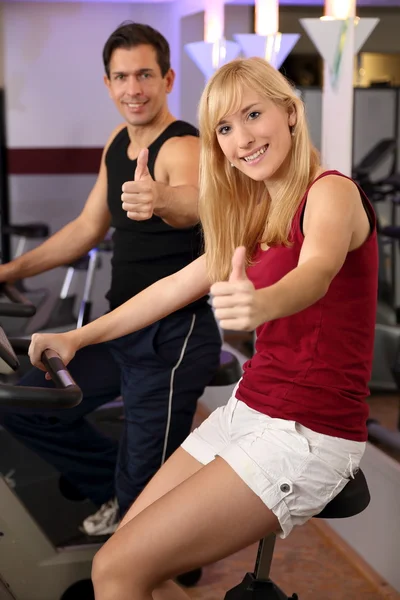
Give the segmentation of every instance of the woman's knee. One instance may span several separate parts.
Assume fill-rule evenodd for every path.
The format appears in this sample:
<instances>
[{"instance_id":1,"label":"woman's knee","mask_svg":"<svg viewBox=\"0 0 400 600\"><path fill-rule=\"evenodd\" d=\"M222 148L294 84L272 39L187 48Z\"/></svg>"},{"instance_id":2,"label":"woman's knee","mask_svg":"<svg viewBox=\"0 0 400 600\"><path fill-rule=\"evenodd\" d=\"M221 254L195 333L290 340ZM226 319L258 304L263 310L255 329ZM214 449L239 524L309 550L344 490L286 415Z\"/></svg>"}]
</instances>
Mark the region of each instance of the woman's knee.
<instances>
[{"instance_id":1,"label":"woman's knee","mask_svg":"<svg viewBox=\"0 0 400 600\"><path fill-rule=\"evenodd\" d=\"M109 581L116 573L120 569L115 569L115 559L112 552L108 550L106 543L96 554L93 560L92 567L92 579L94 584L99 583L103 581Z\"/></svg>"},{"instance_id":2,"label":"woman's knee","mask_svg":"<svg viewBox=\"0 0 400 600\"><path fill-rule=\"evenodd\" d=\"M120 550L125 546L120 544L116 545L112 537L97 553L93 559L92 568L92 579L95 589L112 589L115 593L120 589L126 589L128 588L145 590L151 588L150 577L147 576L147 570L141 559L141 554L139 548L136 549L130 545L128 557Z\"/></svg>"},{"instance_id":3,"label":"woman's knee","mask_svg":"<svg viewBox=\"0 0 400 600\"><path fill-rule=\"evenodd\" d=\"M98 551L93 560L91 577L96 595L100 593L102 598L107 598L118 597L118 592L124 584L123 578L121 577L120 570L111 552L108 551L105 545Z\"/></svg>"}]
</instances>

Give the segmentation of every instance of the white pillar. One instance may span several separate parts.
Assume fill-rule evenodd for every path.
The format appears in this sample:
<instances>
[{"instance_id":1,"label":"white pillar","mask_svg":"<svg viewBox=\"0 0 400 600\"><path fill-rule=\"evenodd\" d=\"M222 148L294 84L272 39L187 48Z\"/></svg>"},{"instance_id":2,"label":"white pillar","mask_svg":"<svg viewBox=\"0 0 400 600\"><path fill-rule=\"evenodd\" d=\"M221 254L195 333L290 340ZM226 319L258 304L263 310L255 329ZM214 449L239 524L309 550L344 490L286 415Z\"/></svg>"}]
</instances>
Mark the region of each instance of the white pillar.
<instances>
[{"instance_id":1,"label":"white pillar","mask_svg":"<svg viewBox=\"0 0 400 600\"><path fill-rule=\"evenodd\" d=\"M221 40L224 36L224 0L206 0L205 4L204 21L204 41L214 43Z\"/></svg>"},{"instance_id":2,"label":"white pillar","mask_svg":"<svg viewBox=\"0 0 400 600\"><path fill-rule=\"evenodd\" d=\"M297 42L300 36L299 34L283 34L279 32L279 4L278 0L255 0L255 33L251 34L235 34L234 37L241 46L243 54L247 57L258 56L263 58L278 70Z\"/></svg>"},{"instance_id":3,"label":"white pillar","mask_svg":"<svg viewBox=\"0 0 400 600\"><path fill-rule=\"evenodd\" d=\"M333 5L343 5L343 2L326 1L326 9L332 10L333 14L326 14L327 17L337 18L337 14L342 19L339 43L336 52L336 60L340 61L338 66L334 65L333 69L338 68L337 78L325 60L324 63L322 105L322 144L321 148L323 163L329 168L336 169L349 176L351 175L352 166L353 106L354 91L353 87L354 67L354 34L355 0L348 0L347 7ZM341 9L335 15L334 8Z\"/></svg>"},{"instance_id":4,"label":"white pillar","mask_svg":"<svg viewBox=\"0 0 400 600\"><path fill-rule=\"evenodd\" d=\"M353 87L354 67L354 58L380 19L357 19L355 14L356 6L356 0L326 0L326 15L320 19L299 19L319 51L324 60L324 75L322 97L322 131L321 150L323 166L333 169L337 169L350 177L352 169L353 114L354 91Z\"/></svg>"},{"instance_id":5,"label":"white pillar","mask_svg":"<svg viewBox=\"0 0 400 600\"><path fill-rule=\"evenodd\" d=\"M186 44L185 49L187 53L203 73L207 81L218 68L237 57L240 52L240 46L235 42L225 40L224 33L224 0L206 0L205 4L204 25L204 40L197 42Z\"/></svg>"}]
</instances>

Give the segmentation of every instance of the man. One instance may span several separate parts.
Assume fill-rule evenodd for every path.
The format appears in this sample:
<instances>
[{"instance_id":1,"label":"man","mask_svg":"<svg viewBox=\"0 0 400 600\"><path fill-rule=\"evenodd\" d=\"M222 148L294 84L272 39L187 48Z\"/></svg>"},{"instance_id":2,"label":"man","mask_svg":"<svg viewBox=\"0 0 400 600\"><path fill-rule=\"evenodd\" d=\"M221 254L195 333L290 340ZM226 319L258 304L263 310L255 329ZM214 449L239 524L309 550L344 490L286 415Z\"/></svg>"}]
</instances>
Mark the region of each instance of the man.
<instances>
[{"instance_id":1,"label":"man","mask_svg":"<svg viewBox=\"0 0 400 600\"><path fill-rule=\"evenodd\" d=\"M201 252L201 237L198 225L197 198L199 142L195 128L174 118L168 109L167 98L173 87L174 73L170 67L169 46L163 36L149 26L125 22L110 36L103 50L106 87L125 122L113 131L105 147L97 180L80 215L39 247L0 267L0 282L28 277L73 261L97 245L104 237L110 226L114 227L111 287L107 295L112 310L155 281L180 269L194 259ZM219 364L220 336L206 296L190 306L134 334L81 351L68 367L84 394L84 400L77 408L67 411L33 415L8 413L3 418L5 428L60 471L64 480L100 507L98 512L84 520L83 529L90 535L113 533L121 517L163 462L184 440L190 429L197 401ZM124 402L123 432L119 444L99 432L84 416L121 394ZM22 379L24 385L44 385L43 373L34 370Z\"/></svg>"}]
</instances>

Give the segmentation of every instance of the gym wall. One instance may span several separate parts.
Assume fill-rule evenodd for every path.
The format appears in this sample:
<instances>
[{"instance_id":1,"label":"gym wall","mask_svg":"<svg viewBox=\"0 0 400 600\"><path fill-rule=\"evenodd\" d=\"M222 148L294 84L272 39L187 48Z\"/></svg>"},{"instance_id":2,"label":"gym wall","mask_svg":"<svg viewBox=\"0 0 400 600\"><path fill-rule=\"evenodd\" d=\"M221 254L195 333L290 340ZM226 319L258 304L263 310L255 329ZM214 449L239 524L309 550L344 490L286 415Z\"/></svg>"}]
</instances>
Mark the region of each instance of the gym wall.
<instances>
[{"instance_id":1,"label":"gym wall","mask_svg":"<svg viewBox=\"0 0 400 600\"><path fill-rule=\"evenodd\" d=\"M180 20L171 17L171 5L166 3L156 7L146 4L13 3L2 5L3 38L6 51L1 60L7 97L7 118L8 146L10 150L10 189L11 215L13 222L47 221L53 232L78 215L95 180L102 148L112 130L121 120L103 84L102 48L109 34L123 21L129 19L151 24L162 32L170 40L173 60L178 61L179 35L175 35ZM107 307L104 297L110 279L109 260L106 255L103 267L96 276L94 314L101 314ZM30 284L34 287L46 287L52 290L54 297L59 291L66 270L58 269L54 272L36 277ZM179 101L179 88L170 95L171 110L177 113ZM77 275L74 288L82 289L82 275Z\"/></svg>"},{"instance_id":2,"label":"gym wall","mask_svg":"<svg viewBox=\"0 0 400 600\"><path fill-rule=\"evenodd\" d=\"M11 214L13 223L44 219L54 232L79 213L94 182L102 148L111 130L121 121L103 85L102 47L110 32L126 19L148 23L161 31L171 44L172 61L176 74L176 85L170 96L170 106L173 114L195 123L197 119L197 104L204 85L203 75L183 50L183 44L203 39L203 13L199 12L200 0L186 0L156 4L91 2L0 2L0 82L4 81L7 97L7 126L11 176L10 180ZM394 9L382 9L379 14L381 22L366 43L364 50L370 52L400 52L400 38L393 33L400 29L400 14ZM304 7L282 6L280 13L280 29L284 32L298 32L303 34L292 53L315 53L315 49L298 22L301 17L319 17L323 7ZM370 148L374 139L392 126L387 123L388 109L382 109L382 117L375 112L373 120L357 109L355 128L363 127L363 134L355 139L355 160L359 160ZM225 27L228 40L236 32L251 32L253 28L253 6L233 4L225 6ZM305 96L312 136L318 147L320 139L320 90L307 89ZM109 266L107 261L96 279L96 294L95 314L100 314L107 307L103 298L109 279ZM44 286L58 292L65 271L40 276L32 285ZM391 97L393 90L371 90L372 95L367 104L374 104L373 94L382 92ZM359 10L361 16L377 15L376 8Z\"/></svg>"},{"instance_id":3,"label":"gym wall","mask_svg":"<svg viewBox=\"0 0 400 600\"><path fill-rule=\"evenodd\" d=\"M176 75L176 83L169 99L171 112L195 123L198 99L205 82L202 74L182 49L182 44L203 39L203 14L198 13L184 25L186 13L198 10L198 1L185 2L185 13L180 2L154 4L100 3L76 3L14 2L1 5L5 52L2 58L7 99L7 126L10 155L10 189L12 222L17 223L44 219L54 232L79 213L94 182L102 148L112 129L121 121L104 87L101 54L104 43L111 31L126 19L150 24L165 35L171 46L172 62ZM237 32L239 24L244 32L252 30L252 6L233 6L227 8L227 28ZM96 278L94 314L100 314L108 307L103 297L110 280L108 257ZM47 287L53 291L53 297L58 293L65 271L59 268L55 273L40 275L30 285ZM78 276L76 281L78 289L82 284Z\"/></svg>"}]
</instances>

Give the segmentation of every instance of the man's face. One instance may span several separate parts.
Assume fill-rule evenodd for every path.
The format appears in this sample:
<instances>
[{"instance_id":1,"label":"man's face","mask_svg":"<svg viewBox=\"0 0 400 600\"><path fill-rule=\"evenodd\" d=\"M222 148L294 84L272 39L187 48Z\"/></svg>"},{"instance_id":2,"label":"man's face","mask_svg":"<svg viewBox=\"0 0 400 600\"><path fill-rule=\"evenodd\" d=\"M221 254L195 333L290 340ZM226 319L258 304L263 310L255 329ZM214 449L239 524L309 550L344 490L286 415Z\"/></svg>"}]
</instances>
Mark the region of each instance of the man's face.
<instances>
[{"instance_id":1,"label":"man's face","mask_svg":"<svg viewBox=\"0 0 400 600\"><path fill-rule=\"evenodd\" d=\"M171 91L175 75L171 69L163 78L158 62L155 49L151 46L146 44L133 47L129 49L119 48L112 53L110 64L110 79L106 75L104 79L110 94L118 110L126 122L133 126L142 126L150 124L162 110L167 108L167 94Z\"/></svg>"}]
</instances>

